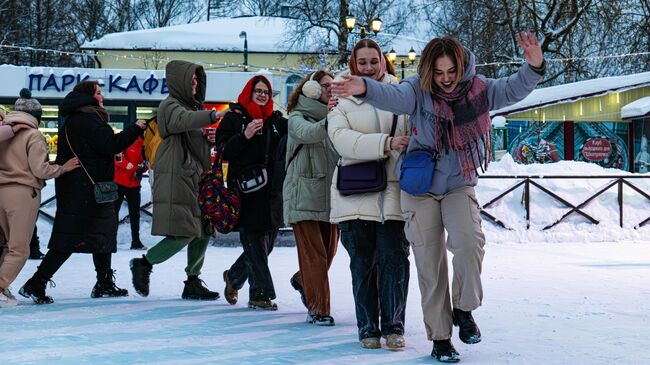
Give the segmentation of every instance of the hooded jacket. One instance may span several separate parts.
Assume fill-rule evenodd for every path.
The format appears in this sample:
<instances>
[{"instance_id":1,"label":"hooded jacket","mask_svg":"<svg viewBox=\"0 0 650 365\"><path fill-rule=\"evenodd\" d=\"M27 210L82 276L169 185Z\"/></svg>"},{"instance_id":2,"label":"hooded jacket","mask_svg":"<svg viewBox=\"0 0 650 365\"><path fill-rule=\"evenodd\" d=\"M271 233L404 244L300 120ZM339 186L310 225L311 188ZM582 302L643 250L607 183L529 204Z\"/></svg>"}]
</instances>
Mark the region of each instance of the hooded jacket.
<instances>
[{"instance_id":1,"label":"hooded jacket","mask_svg":"<svg viewBox=\"0 0 650 365\"><path fill-rule=\"evenodd\" d=\"M299 95L298 103L289 115L286 163L294 155L296 156L288 167L283 187L284 213L284 220L287 225L307 220L329 222L330 210L330 187L338 156L327 135L327 105L317 100L309 98L303 95ZM300 144L304 146L296 155L296 150Z\"/></svg>"},{"instance_id":2,"label":"hooded jacket","mask_svg":"<svg viewBox=\"0 0 650 365\"><path fill-rule=\"evenodd\" d=\"M400 191L398 178L394 173L394 167L400 152L391 150L389 137L393 120L393 113L376 107L353 96L339 99L339 104L328 115L328 134L335 149L341 157L340 161L341 165L350 165L358 163L388 158L386 165L387 177L387 188L381 192L360 194L345 196L341 195L337 189L336 184L338 171L337 167L332 180L331 189L331 207L330 222L335 223L350 220L363 220L381 222L388 220L396 220L403 221L400 205ZM407 134L406 120L403 115L398 117L395 136L402 136ZM397 84L397 79L386 72L380 83L385 84Z\"/></svg>"},{"instance_id":3,"label":"hooded jacket","mask_svg":"<svg viewBox=\"0 0 650 365\"><path fill-rule=\"evenodd\" d=\"M48 163L48 159L47 144L44 137L38 129L38 122L36 118L27 113L18 111L19 112L11 112L5 117L4 124L10 128L14 125L19 124L28 125L30 129L23 130L7 142L0 144L0 186L7 184L18 184L25 185L40 190L44 185L44 180L59 177L63 172L63 167L58 165L52 165Z\"/></svg>"},{"instance_id":4,"label":"hooded jacket","mask_svg":"<svg viewBox=\"0 0 650 365\"><path fill-rule=\"evenodd\" d=\"M166 65L166 78L170 94L160 105L157 113L158 128L162 141L156 152L155 176L153 188L153 211L152 234L168 236L201 237L204 233L198 199L199 181L203 171L210 168L210 145L200 130L212 124L211 111L199 110L205 98L206 84L206 74L201 66L188 62L175 60ZM192 92L192 75L197 75L198 85L194 96Z\"/></svg>"},{"instance_id":5,"label":"hooded jacket","mask_svg":"<svg viewBox=\"0 0 650 365\"><path fill-rule=\"evenodd\" d=\"M407 78L401 83L397 85L388 85L377 82L368 78L364 78L367 88L366 93L361 99L373 105L380 106L395 113L405 113L410 115L409 122L411 137L407 151L420 150L430 150L435 146L434 135L434 112L431 94L422 90L419 75L414 75ZM460 82L466 82L476 76L485 80L487 84L487 102L491 111L511 105L525 98L536 86L543 76L543 68L539 70L533 70L528 64L524 64L516 73L510 76L497 79L490 79L475 73L475 57L472 52L465 50L468 55L463 78ZM460 187L467 186L475 186L478 181L476 172L472 172L470 180L463 178L455 150L438 151L440 155L436 165L433 179L430 189L431 194L441 195ZM395 169L399 170L399 162Z\"/></svg>"}]
</instances>

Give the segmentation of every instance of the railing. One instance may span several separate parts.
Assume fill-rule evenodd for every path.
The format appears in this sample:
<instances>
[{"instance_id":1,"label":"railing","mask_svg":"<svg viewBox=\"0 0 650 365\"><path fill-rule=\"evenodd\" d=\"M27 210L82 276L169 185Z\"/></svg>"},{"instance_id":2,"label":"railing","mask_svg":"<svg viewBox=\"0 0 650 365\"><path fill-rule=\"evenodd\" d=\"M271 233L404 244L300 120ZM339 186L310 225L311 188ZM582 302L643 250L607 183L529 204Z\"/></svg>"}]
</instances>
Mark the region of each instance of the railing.
<instances>
[{"instance_id":1,"label":"railing","mask_svg":"<svg viewBox=\"0 0 650 365\"><path fill-rule=\"evenodd\" d=\"M523 185L523 193L522 202L524 206L526 223L526 229L530 228L531 213L530 206L530 185L535 187L570 209L559 219L553 223L544 227L543 230L550 229L562 221L574 212L584 217L593 224L599 224L599 221L583 210L590 202L611 188L617 186L618 193L617 193L619 212L619 224L622 229L623 225L624 210L623 191L624 184L637 192L650 201L650 194L627 180L636 179L648 179L650 176L644 175L594 175L590 176L584 175L580 176L574 175L480 175L479 179L523 179L480 207L480 213L492 223L508 230L513 230L504 223L504 222L485 210L498 201L502 199L509 193ZM562 197L551 191L534 180L541 180L544 179L613 179L603 187L580 203L575 205ZM635 229L644 226L650 221L650 216L634 226Z\"/></svg>"}]
</instances>

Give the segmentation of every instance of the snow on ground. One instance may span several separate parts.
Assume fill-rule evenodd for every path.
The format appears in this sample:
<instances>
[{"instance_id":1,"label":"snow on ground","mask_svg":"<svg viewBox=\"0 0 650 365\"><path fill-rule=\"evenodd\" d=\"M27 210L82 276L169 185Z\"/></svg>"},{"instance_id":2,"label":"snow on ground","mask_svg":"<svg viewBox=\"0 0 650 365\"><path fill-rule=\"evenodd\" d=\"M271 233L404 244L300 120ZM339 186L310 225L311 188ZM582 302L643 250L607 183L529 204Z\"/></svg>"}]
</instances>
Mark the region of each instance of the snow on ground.
<instances>
[{"instance_id":1,"label":"snow on ground","mask_svg":"<svg viewBox=\"0 0 650 365\"><path fill-rule=\"evenodd\" d=\"M216 302L183 301L180 297L184 278L185 252L154 268L150 297L142 298L133 294L127 262L137 254L122 245L113 260L118 285L130 289L131 296L119 299L90 299L89 294L95 280L90 255L75 254L54 277L57 287L48 289L56 303L37 307L21 297L21 306L2 309L3 336L0 340L3 364L114 364L137 363L175 364L282 364L289 363L334 364L350 363L365 364L390 363L418 364L436 362L429 355L431 348L424 331L415 266L412 262L406 325L407 348L403 351L367 350L358 347L348 257L341 245L330 272L332 291L332 314L338 323L334 328L317 327L304 323L305 311L296 292L290 287L289 280L297 266L296 248L277 247L269 258L278 297L279 311L261 312L246 309L247 287L242 290L239 304L230 307L222 298ZM467 364L648 364L650 360L646 347L650 332L650 245L646 243L491 244L487 246L483 275L485 296L483 306L474 313L483 333L483 342L475 345L462 344L454 331L454 342ZM209 287L223 293L221 274L241 252L240 248L209 247L202 276ZM14 285L14 292L35 270L38 262L29 261Z\"/></svg>"},{"instance_id":2,"label":"snow on ground","mask_svg":"<svg viewBox=\"0 0 650 365\"><path fill-rule=\"evenodd\" d=\"M119 233L118 253L113 256L113 266L117 271L117 284L130 290L130 297L115 299L92 299L88 297L95 281L91 256L75 254L54 277L57 287L47 289L56 301L50 306L37 306L20 296L21 306L1 310L3 334L0 338L2 364L114 364L137 363L177 364L273 364L298 363L321 364L434 363L423 325L416 271L412 256L410 287L406 323L407 348L403 351L365 350L358 346L348 255L341 245L330 271L332 291L332 313L338 324L333 328L320 328L304 323L305 311L296 292L290 287L289 279L297 268L296 248L277 247L269 259L278 297L279 312L260 312L246 309L247 286L241 291L239 304L230 307L222 298L217 303L180 300L184 279L185 251L153 269L151 294L147 299L136 296L130 283L129 260L141 253L127 250L130 242L128 225L121 225ZM547 231L540 229L567 210L531 187L533 220L530 231L525 229L520 188L490 210L515 230L506 231L484 221L487 243L483 271L484 305L473 313L483 333L483 342L475 345L462 344L454 331L454 342L466 364L650 364L650 355L646 349L650 331L650 241L647 228L633 229L634 224L649 215L648 202L639 195L625 190L625 217L628 222L622 230L617 224L616 188L596 200L585 210L602 220L601 225L592 225L578 215ZM490 166L489 174L627 174L618 170L604 170L594 165L567 161L551 165L517 166L507 157ZM208 249L202 277L210 288L223 294L221 275L241 252L241 248L212 247ZM608 180L550 180L541 182L575 204ZM486 202L515 181L484 179L477 189L480 201ZM14 294L36 269L38 261L29 261L13 286ZM141 233L144 244L153 245L159 238L149 236L150 220L143 217ZM47 242L52 225L41 218L38 223L41 240ZM645 179L639 179L638 186L649 189ZM51 183L43 195L46 199L53 191ZM148 186L144 183L143 202L148 198ZM53 203L45 210L54 213Z\"/></svg>"}]
</instances>

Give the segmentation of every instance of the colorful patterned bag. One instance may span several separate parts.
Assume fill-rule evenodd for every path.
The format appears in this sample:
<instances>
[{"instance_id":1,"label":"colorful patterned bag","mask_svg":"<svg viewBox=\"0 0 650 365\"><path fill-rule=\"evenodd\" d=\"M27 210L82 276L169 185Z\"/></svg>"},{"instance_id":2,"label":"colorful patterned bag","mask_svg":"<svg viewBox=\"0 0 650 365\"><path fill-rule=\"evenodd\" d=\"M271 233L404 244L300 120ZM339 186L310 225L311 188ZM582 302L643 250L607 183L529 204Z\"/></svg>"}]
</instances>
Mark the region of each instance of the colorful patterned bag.
<instances>
[{"instance_id":1,"label":"colorful patterned bag","mask_svg":"<svg viewBox=\"0 0 650 365\"><path fill-rule=\"evenodd\" d=\"M199 184L199 203L204 221L208 222L220 233L228 233L234 230L238 222L240 211L240 203L239 192L236 187L228 188L224 182L221 153L223 146L217 148L215 159L212 168L204 173Z\"/></svg>"}]
</instances>

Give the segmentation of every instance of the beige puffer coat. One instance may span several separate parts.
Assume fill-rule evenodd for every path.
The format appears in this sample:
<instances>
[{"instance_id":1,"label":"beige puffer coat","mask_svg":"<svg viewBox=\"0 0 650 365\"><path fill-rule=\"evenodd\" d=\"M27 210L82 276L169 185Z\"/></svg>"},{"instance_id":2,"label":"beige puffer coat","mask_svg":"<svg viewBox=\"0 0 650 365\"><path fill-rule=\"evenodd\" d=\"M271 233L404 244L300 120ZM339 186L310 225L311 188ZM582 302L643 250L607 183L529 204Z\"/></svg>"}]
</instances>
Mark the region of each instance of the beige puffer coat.
<instances>
[{"instance_id":1,"label":"beige puffer coat","mask_svg":"<svg viewBox=\"0 0 650 365\"><path fill-rule=\"evenodd\" d=\"M389 136L393 120L393 113L376 108L352 96L340 99L337 107L328 114L328 134L334 147L341 157L340 164L344 166L389 157L386 167L388 183L385 191L381 192L344 196L339 193L336 187L338 168L334 172L331 188L331 205L330 222L335 223L357 219L382 222L386 220L404 220L401 213L399 180L394 171L395 165L399 156L399 152L390 150L389 143ZM398 116L395 136L405 136L408 130L405 115ZM397 79L386 73L381 82L388 83L398 83Z\"/></svg>"}]
</instances>

